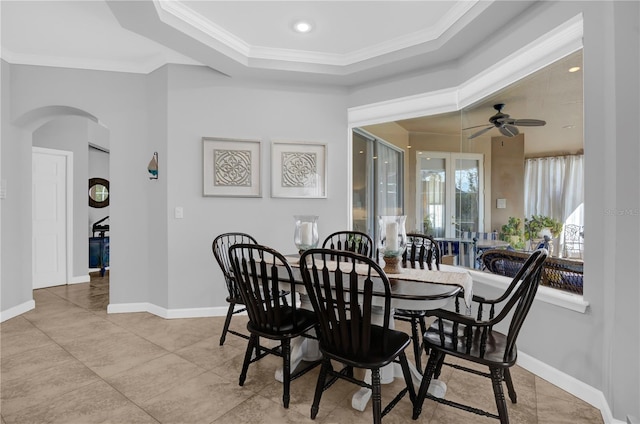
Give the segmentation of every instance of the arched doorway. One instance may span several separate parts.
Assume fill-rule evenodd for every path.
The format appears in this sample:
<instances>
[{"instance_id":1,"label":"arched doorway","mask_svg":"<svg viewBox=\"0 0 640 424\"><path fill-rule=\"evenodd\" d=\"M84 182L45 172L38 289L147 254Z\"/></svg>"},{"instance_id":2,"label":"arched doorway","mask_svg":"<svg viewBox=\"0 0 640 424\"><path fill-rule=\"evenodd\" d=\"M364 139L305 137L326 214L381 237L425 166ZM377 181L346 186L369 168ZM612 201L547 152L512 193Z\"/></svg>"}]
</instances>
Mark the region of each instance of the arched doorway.
<instances>
[{"instance_id":1,"label":"arched doorway","mask_svg":"<svg viewBox=\"0 0 640 424\"><path fill-rule=\"evenodd\" d=\"M91 233L91 221L96 219L90 216L89 209L88 181L90 177L97 176L108 179L109 130L93 115L83 110L71 107L57 105L42 107L26 113L15 122L26 132L25 138L31 138L32 149L50 153L55 156L65 152L67 169L72 169L71 180L64 184L70 201L66 208L59 208L54 212L67 214L62 220L66 225L63 242L53 243L54 238L45 239L44 244L39 241L39 232L43 227L41 222L32 221L32 266L34 288L53 285L89 282L89 237ZM47 222L46 216L48 203L56 203L47 189L36 192L37 184L32 184L32 206L34 218L39 217ZM50 265L65 266L63 280L59 276L47 282L47 277L42 275L42 271L47 269L41 266L43 260ZM95 155L89 153L97 147L106 158L98 174L92 171ZM36 271L38 271L38 285L36 285ZM32 172L36 172L36 167L32 164ZM37 182L32 174L33 183ZM67 246L63 251L60 246ZM60 256L67 256L61 261ZM48 253L47 246L51 246ZM45 198L39 199L44 194Z\"/></svg>"}]
</instances>

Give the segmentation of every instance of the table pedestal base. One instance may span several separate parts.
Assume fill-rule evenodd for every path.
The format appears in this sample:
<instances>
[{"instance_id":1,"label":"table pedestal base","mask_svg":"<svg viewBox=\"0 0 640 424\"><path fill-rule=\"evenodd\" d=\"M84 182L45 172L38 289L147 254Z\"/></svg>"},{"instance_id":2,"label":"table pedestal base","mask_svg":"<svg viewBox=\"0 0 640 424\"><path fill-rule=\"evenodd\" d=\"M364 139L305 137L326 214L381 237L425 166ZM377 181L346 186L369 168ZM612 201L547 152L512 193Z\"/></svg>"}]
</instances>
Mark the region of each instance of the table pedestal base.
<instances>
[{"instance_id":1,"label":"table pedestal base","mask_svg":"<svg viewBox=\"0 0 640 424\"><path fill-rule=\"evenodd\" d=\"M304 337L298 337L291 342L290 370L293 372L299 366L302 361L314 362L321 359L322 355L319 350L317 340ZM283 367L278 367L275 372L275 379L280 382L284 382L283 375Z\"/></svg>"},{"instance_id":2,"label":"table pedestal base","mask_svg":"<svg viewBox=\"0 0 640 424\"><path fill-rule=\"evenodd\" d=\"M381 384L388 384L393 382L394 378L404 378L400 364L394 363L380 369L381 379ZM372 391L367 388L360 388L352 397L352 408L360 411L364 411L372 395ZM445 397L447 386L442 380L432 379L428 389L428 393L436 397ZM409 366L413 384L417 394L423 376L418 372L413 363L409 362ZM371 371L367 369L364 379L367 383L371 384Z\"/></svg>"}]
</instances>

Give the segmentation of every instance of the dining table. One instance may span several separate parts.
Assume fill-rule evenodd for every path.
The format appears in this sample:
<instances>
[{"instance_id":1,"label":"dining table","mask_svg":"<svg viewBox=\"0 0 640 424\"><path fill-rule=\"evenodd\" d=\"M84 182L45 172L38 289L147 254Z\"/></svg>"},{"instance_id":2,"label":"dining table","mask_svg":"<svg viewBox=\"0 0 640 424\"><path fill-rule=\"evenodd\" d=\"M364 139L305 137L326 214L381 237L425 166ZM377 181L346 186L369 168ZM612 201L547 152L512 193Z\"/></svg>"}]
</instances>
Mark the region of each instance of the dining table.
<instances>
[{"instance_id":1,"label":"dining table","mask_svg":"<svg viewBox=\"0 0 640 424\"><path fill-rule=\"evenodd\" d=\"M392 307L410 310L434 310L448 306L462 291L465 307L470 308L473 293L473 281L467 269L460 267L441 264L439 270L433 270L413 264L405 264L400 273L386 273L391 285ZM317 339L305 337L299 337L291 342L291 369L293 370L303 361L315 361L321 358ZM284 256L292 270L298 294L300 299L300 307L305 309L312 310L312 306L305 292L299 265L300 254L292 254ZM396 378L403 378L400 365L395 362L381 369L381 384L389 384ZM361 388L352 397L352 407L360 411L364 410L371 396L371 389ZM433 378L428 391L435 396L443 396L446 391L446 383ZM415 387L419 388L422 378L422 373L409 361L412 379ZM382 308L378 309L374 308L372 318L373 324L382 324L383 320ZM276 369L275 378L279 381L283 381L281 368ZM364 381L371 382L371 372L367 369ZM391 319L391 328L395 328Z\"/></svg>"}]
</instances>

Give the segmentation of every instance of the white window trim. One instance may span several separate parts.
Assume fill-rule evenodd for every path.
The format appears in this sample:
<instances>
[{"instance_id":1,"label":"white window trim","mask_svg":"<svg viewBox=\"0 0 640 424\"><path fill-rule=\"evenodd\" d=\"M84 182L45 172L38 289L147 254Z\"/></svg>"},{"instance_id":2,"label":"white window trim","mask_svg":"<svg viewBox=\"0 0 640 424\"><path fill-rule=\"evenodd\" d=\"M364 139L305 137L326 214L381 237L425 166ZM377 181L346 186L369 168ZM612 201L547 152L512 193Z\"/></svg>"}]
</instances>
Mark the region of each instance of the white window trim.
<instances>
[{"instance_id":1,"label":"white window trim","mask_svg":"<svg viewBox=\"0 0 640 424\"><path fill-rule=\"evenodd\" d=\"M536 301L540 301L571 310L580 313L585 313L589 303L585 301L582 295L574 294L544 286L539 286L536 296ZM474 284L481 284L501 290L504 290L513 279L503 276L475 270L468 270L473 280Z\"/></svg>"}]
</instances>

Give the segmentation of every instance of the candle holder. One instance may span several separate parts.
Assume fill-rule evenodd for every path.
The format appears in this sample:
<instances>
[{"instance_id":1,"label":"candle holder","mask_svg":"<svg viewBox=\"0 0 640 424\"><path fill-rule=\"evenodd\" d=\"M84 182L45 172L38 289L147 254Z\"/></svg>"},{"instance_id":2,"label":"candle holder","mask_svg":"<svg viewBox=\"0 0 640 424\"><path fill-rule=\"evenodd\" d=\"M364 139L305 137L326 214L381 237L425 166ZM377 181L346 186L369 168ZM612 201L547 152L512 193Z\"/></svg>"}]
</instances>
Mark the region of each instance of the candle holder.
<instances>
[{"instance_id":1,"label":"candle holder","mask_svg":"<svg viewBox=\"0 0 640 424\"><path fill-rule=\"evenodd\" d=\"M378 244L380 253L383 257L385 265L383 270L387 273L395 274L403 272L400 264L402 256L406 248L407 239L405 226L406 216L379 216L379 229L378 227L379 240Z\"/></svg>"},{"instance_id":2,"label":"candle holder","mask_svg":"<svg viewBox=\"0 0 640 424\"><path fill-rule=\"evenodd\" d=\"M312 215L297 215L293 217L295 221L294 242L300 254L302 254L305 250L317 247L319 240L317 223L318 219L318 216Z\"/></svg>"}]
</instances>

